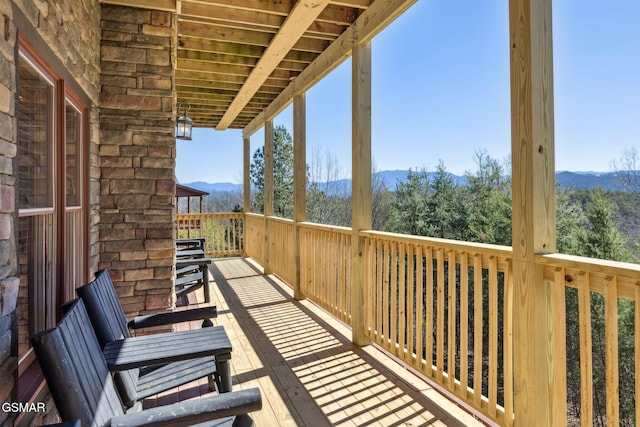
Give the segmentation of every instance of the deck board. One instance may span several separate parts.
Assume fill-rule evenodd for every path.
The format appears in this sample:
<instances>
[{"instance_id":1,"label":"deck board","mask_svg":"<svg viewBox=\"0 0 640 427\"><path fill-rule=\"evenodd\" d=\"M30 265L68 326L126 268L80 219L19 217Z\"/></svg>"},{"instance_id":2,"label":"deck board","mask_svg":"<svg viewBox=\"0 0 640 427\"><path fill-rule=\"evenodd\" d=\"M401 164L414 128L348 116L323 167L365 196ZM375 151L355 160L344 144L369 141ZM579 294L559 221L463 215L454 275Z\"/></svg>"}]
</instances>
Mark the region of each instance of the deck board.
<instances>
[{"instance_id":1,"label":"deck board","mask_svg":"<svg viewBox=\"0 0 640 427\"><path fill-rule=\"evenodd\" d=\"M259 386L263 397L263 409L252 414L257 426L415 426L419 425L480 426L484 424L439 393L425 382L374 346L360 348L351 344L349 328L310 302L294 300L291 288L276 277L262 275L258 265L240 258L215 260L210 269L212 276L212 303L218 306L218 317L213 323L224 326L233 345L231 364L235 390ZM209 394L206 379L181 387L179 393L171 392L145 401L145 407L175 399ZM191 302L204 302L203 292L199 290L190 297Z\"/></svg>"}]
</instances>

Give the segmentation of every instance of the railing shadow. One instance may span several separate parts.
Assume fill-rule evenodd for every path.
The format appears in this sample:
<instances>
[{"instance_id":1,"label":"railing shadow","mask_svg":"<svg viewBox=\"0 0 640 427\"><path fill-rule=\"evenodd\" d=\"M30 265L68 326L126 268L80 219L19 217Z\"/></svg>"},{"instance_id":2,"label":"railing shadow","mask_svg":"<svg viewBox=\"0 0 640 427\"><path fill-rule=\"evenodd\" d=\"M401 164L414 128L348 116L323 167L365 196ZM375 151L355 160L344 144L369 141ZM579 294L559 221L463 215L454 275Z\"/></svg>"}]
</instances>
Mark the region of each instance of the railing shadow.
<instances>
[{"instance_id":1,"label":"railing shadow","mask_svg":"<svg viewBox=\"0 0 640 427\"><path fill-rule=\"evenodd\" d=\"M259 369L238 374L233 380L241 383L268 375L291 412L307 423L317 425L323 421L331 425L354 422L358 425L415 425L416 420L421 425L429 425L438 421L447 425L464 426L462 422L454 418L420 390L430 387L425 383L413 385L393 374L389 367L373 356L364 348L353 345L348 338L303 303L296 300L279 284L245 259L216 259L210 270L216 284L263 366ZM320 411L313 414L305 413L309 405L315 405ZM310 419L310 415L317 418L320 412L324 420Z\"/></svg>"}]
</instances>

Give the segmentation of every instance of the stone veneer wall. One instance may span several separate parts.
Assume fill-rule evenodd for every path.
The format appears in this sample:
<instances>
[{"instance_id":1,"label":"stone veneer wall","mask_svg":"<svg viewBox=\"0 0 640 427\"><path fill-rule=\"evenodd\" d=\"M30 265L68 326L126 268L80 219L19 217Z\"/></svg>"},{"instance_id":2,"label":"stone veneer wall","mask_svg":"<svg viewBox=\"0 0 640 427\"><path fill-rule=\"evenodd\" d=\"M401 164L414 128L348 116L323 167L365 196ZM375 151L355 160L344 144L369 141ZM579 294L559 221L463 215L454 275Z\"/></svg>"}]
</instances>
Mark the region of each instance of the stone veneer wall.
<instances>
[{"instance_id":1,"label":"stone veneer wall","mask_svg":"<svg viewBox=\"0 0 640 427\"><path fill-rule=\"evenodd\" d=\"M17 394L17 343L18 339L17 318L17 303L19 284L17 276L15 234L16 207L14 165L14 160L17 152L15 122L15 91L16 87L15 72L15 30L11 21L11 9L0 0L0 403L16 400ZM11 422L12 414L0 411L0 425Z\"/></svg>"},{"instance_id":2,"label":"stone veneer wall","mask_svg":"<svg viewBox=\"0 0 640 427\"><path fill-rule=\"evenodd\" d=\"M102 13L100 123L100 166L101 170L100 189L100 267L109 269L127 315L172 309L175 303L173 287L174 243L175 147L173 110L175 106L174 81L175 48L177 39L175 15L171 13L108 5L102 5Z\"/></svg>"},{"instance_id":3,"label":"stone veneer wall","mask_svg":"<svg viewBox=\"0 0 640 427\"><path fill-rule=\"evenodd\" d=\"M54 67L76 91L82 91L90 101L89 117L90 195L89 205L92 211L89 229L89 269L94 272L98 264L98 211L99 171L97 167L98 139L99 62L100 8L98 1L74 0L0 0L0 402L16 401L17 397L17 351L18 335L16 306L18 297L19 281L17 276L16 243L17 216L15 159L17 152L16 111L16 69L17 35L19 30ZM20 425L39 425L57 420L55 409L43 414L29 414L20 421ZM0 411L0 425L11 425L13 420L18 414ZM51 399L44 396L38 396L38 401L44 401L49 409L54 408Z\"/></svg>"}]
</instances>

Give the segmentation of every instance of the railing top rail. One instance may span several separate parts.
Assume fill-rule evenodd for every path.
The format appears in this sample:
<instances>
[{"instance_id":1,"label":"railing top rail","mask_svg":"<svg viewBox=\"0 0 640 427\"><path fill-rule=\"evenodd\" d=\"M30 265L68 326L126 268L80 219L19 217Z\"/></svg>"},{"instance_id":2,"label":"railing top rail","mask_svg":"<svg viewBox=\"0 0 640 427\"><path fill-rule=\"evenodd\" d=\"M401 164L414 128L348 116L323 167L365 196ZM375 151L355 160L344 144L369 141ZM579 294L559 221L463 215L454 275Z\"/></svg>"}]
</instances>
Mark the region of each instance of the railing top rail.
<instances>
[{"instance_id":1,"label":"railing top rail","mask_svg":"<svg viewBox=\"0 0 640 427\"><path fill-rule=\"evenodd\" d=\"M280 222L285 223L289 223L293 224L293 220L291 219L274 216L268 216L267 219L269 221Z\"/></svg>"},{"instance_id":2,"label":"railing top rail","mask_svg":"<svg viewBox=\"0 0 640 427\"><path fill-rule=\"evenodd\" d=\"M338 226L308 222L302 222L298 224L300 227L319 230L329 232L345 234L351 234L353 230L349 227Z\"/></svg>"},{"instance_id":3,"label":"railing top rail","mask_svg":"<svg viewBox=\"0 0 640 427\"><path fill-rule=\"evenodd\" d=\"M400 242L423 245L472 253L480 253L491 256L495 256L503 258L512 258L512 247L461 241L429 237L406 235L402 234L385 232L370 230L365 230L360 232L361 236L395 241Z\"/></svg>"},{"instance_id":4,"label":"railing top rail","mask_svg":"<svg viewBox=\"0 0 640 427\"><path fill-rule=\"evenodd\" d=\"M192 213L177 213L176 216L179 217L200 217L205 216L214 217L218 217L231 218L229 217L238 218L242 218L245 214L241 212L218 212L200 213L196 213L190 212Z\"/></svg>"},{"instance_id":5,"label":"railing top rail","mask_svg":"<svg viewBox=\"0 0 640 427\"><path fill-rule=\"evenodd\" d=\"M576 269L586 272L621 277L631 279L640 279L640 264L629 263L605 260L556 253L555 254L536 255L536 263L549 266Z\"/></svg>"}]
</instances>

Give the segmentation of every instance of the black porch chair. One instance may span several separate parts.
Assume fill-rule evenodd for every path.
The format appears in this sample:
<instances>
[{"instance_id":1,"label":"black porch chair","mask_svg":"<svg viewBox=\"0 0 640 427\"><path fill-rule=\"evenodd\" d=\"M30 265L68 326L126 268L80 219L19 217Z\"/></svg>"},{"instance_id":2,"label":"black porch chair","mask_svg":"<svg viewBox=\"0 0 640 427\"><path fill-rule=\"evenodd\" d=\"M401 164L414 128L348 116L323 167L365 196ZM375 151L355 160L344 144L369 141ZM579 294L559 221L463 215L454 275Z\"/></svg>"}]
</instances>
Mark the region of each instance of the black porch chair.
<instances>
[{"instance_id":1,"label":"black porch chair","mask_svg":"<svg viewBox=\"0 0 640 427\"><path fill-rule=\"evenodd\" d=\"M259 388L227 393L207 398L202 398L149 409L140 411L138 406L132 411L126 413L114 384L99 344L91 325L82 300L79 299L67 306L67 312L57 327L37 334L30 339L62 421L80 420L82 426L184 426L188 425L233 426L252 426L253 422L247 413L261 409L261 396Z\"/></svg>"},{"instance_id":2,"label":"black porch chair","mask_svg":"<svg viewBox=\"0 0 640 427\"><path fill-rule=\"evenodd\" d=\"M114 379L124 403L128 407L145 398L204 377L210 377L210 389L215 390L214 382L220 392L230 392L232 383L229 362L231 355L231 346L221 326L213 327L210 319L217 316L217 307L207 307L175 312L135 317L128 323L107 269L97 272L95 280L77 289L77 293L82 299L99 343L105 354L110 349L107 360L116 366L109 366L114 372ZM191 320L203 320L202 338L191 337L191 347L189 342L174 342L179 333L164 333L133 338L129 330L155 326L168 325ZM200 349L195 342L205 338L209 339L213 334L220 339L211 344L217 355L198 356ZM121 345L138 344L134 354L130 351L129 355L137 358L135 362L109 359L121 357ZM159 346L163 343L168 348L169 354L160 353ZM165 361L159 360L151 361L151 357L165 357L169 357ZM211 346L204 350L212 350Z\"/></svg>"}]
</instances>

